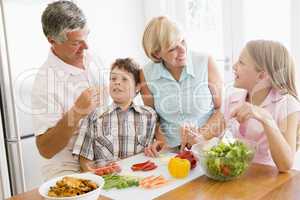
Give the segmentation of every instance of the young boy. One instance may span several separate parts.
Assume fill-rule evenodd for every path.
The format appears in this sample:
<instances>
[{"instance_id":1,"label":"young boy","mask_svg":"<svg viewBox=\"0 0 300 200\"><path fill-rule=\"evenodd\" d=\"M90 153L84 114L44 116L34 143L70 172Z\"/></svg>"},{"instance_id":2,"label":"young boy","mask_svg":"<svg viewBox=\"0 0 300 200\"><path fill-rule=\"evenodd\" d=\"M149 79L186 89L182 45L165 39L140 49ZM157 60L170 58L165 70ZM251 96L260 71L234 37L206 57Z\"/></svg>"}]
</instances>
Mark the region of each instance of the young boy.
<instances>
[{"instance_id":1,"label":"young boy","mask_svg":"<svg viewBox=\"0 0 300 200\"><path fill-rule=\"evenodd\" d=\"M113 102L111 105L105 108L99 108L85 119L80 128L78 137L73 149L73 154L79 155L80 165L83 172L88 170L87 165L94 160L112 160L120 158L122 159L135 154L142 152L153 140L157 116L154 110L147 106L138 106L133 103L133 99L139 91L140 87L139 69L139 65L129 58L117 59L112 65L110 73L109 91Z\"/></svg>"}]
</instances>

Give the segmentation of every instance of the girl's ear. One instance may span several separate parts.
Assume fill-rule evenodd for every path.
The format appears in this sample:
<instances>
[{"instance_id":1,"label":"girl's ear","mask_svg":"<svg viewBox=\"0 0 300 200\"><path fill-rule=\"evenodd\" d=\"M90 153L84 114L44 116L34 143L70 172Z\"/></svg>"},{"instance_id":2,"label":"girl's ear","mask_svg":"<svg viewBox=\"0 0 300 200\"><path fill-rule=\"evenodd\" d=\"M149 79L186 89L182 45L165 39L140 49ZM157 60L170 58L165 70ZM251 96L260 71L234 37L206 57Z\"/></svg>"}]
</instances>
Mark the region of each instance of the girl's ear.
<instances>
[{"instance_id":1,"label":"girl's ear","mask_svg":"<svg viewBox=\"0 0 300 200\"><path fill-rule=\"evenodd\" d=\"M269 77L268 73L265 71L261 71L258 76L259 79L262 80L267 80Z\"/></svg>"}]
</instances>

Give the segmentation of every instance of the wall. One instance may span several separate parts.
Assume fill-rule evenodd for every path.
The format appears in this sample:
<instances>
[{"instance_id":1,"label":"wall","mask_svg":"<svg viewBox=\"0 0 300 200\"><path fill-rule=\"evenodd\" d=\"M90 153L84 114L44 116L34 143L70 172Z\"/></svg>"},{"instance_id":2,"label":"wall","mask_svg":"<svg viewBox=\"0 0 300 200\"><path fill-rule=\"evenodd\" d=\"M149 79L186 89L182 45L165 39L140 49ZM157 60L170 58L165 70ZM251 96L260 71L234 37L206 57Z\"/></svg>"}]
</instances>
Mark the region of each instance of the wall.
<instances>
[{"instance_id":1,"label":"wall","mask_svg":"<svg viewBox=\"0 0 300 200\"><path fill-rule=\"evenodd\" d=\"M291 20L292 18L291 25L291 51L295 59L296 71L297 71L296 76L296 83L298 91L298 96L300 93L300 49L300 36L299 38L300 32L300 11L299 13L300 7L300 1L298 0L291 0ZM300 167L300 158L298 157L298 162Z\"/></svg>"}]
</instances>

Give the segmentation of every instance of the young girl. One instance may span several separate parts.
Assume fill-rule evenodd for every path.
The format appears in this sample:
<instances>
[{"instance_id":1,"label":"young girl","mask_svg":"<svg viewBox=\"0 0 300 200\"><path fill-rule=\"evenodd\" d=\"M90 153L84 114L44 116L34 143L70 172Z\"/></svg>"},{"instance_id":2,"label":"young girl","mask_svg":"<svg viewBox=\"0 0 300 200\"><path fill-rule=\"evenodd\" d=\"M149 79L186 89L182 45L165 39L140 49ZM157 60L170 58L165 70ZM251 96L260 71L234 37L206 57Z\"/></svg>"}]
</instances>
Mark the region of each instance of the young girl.
<instances>
[{"instance_id":1,"label":"young girl","mask_svg":"<svg viewBox=\"0 0 300 200\"><path fill-rule=\"evenodd\" d=\"M224 104L224 116L232 133L235 138L250 140L255 142L257 146L254 162L277 166L278 170L282 172L289 170L293 165L296 148L297 135L299 123L300 105L295 85L295 71L293 61L286 48L278 42L262 40L249 41L241 53L238 62L233 66L235 76L234 85L238 90L233 92L226 100ZM195 138L186 131L183 135L186 139L184 140L195 142Z\"/></svg>"}]
</instances>

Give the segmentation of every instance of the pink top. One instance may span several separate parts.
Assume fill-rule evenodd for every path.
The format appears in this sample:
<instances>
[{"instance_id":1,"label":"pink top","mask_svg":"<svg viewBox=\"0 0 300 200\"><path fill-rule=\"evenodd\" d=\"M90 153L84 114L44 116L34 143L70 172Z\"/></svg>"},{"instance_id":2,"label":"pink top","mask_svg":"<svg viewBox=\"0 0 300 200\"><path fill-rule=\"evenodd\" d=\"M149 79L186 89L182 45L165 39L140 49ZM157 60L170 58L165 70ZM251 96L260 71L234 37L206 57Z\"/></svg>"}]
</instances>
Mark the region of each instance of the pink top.
<instances>
[{"instance_id":1,"label":"pink top","mask_svg":"<svg viewBox=\"0 0 300 200\"><path fill-rule=\"evenodd\" d=\"M253 162L271 165L275 166L269 148L268 141L261 123L254 119L250 119L244 123L240 124L235 120L230 120L228 125L234 137L248 140L257 142L257 147L255 156ZM300 116L300 103L292 96L287 94L281 95L278 90L272 89L266 98L260 106L270 112L277 124L284 119L290 114L298 111ZM235 108L246 100L247 91L239 89L235 89L234 91L225 101L223 109L225 120L228 121L231 113ZM300 117L298 121L300 122Z\"/></svg>"}]
</instances>

